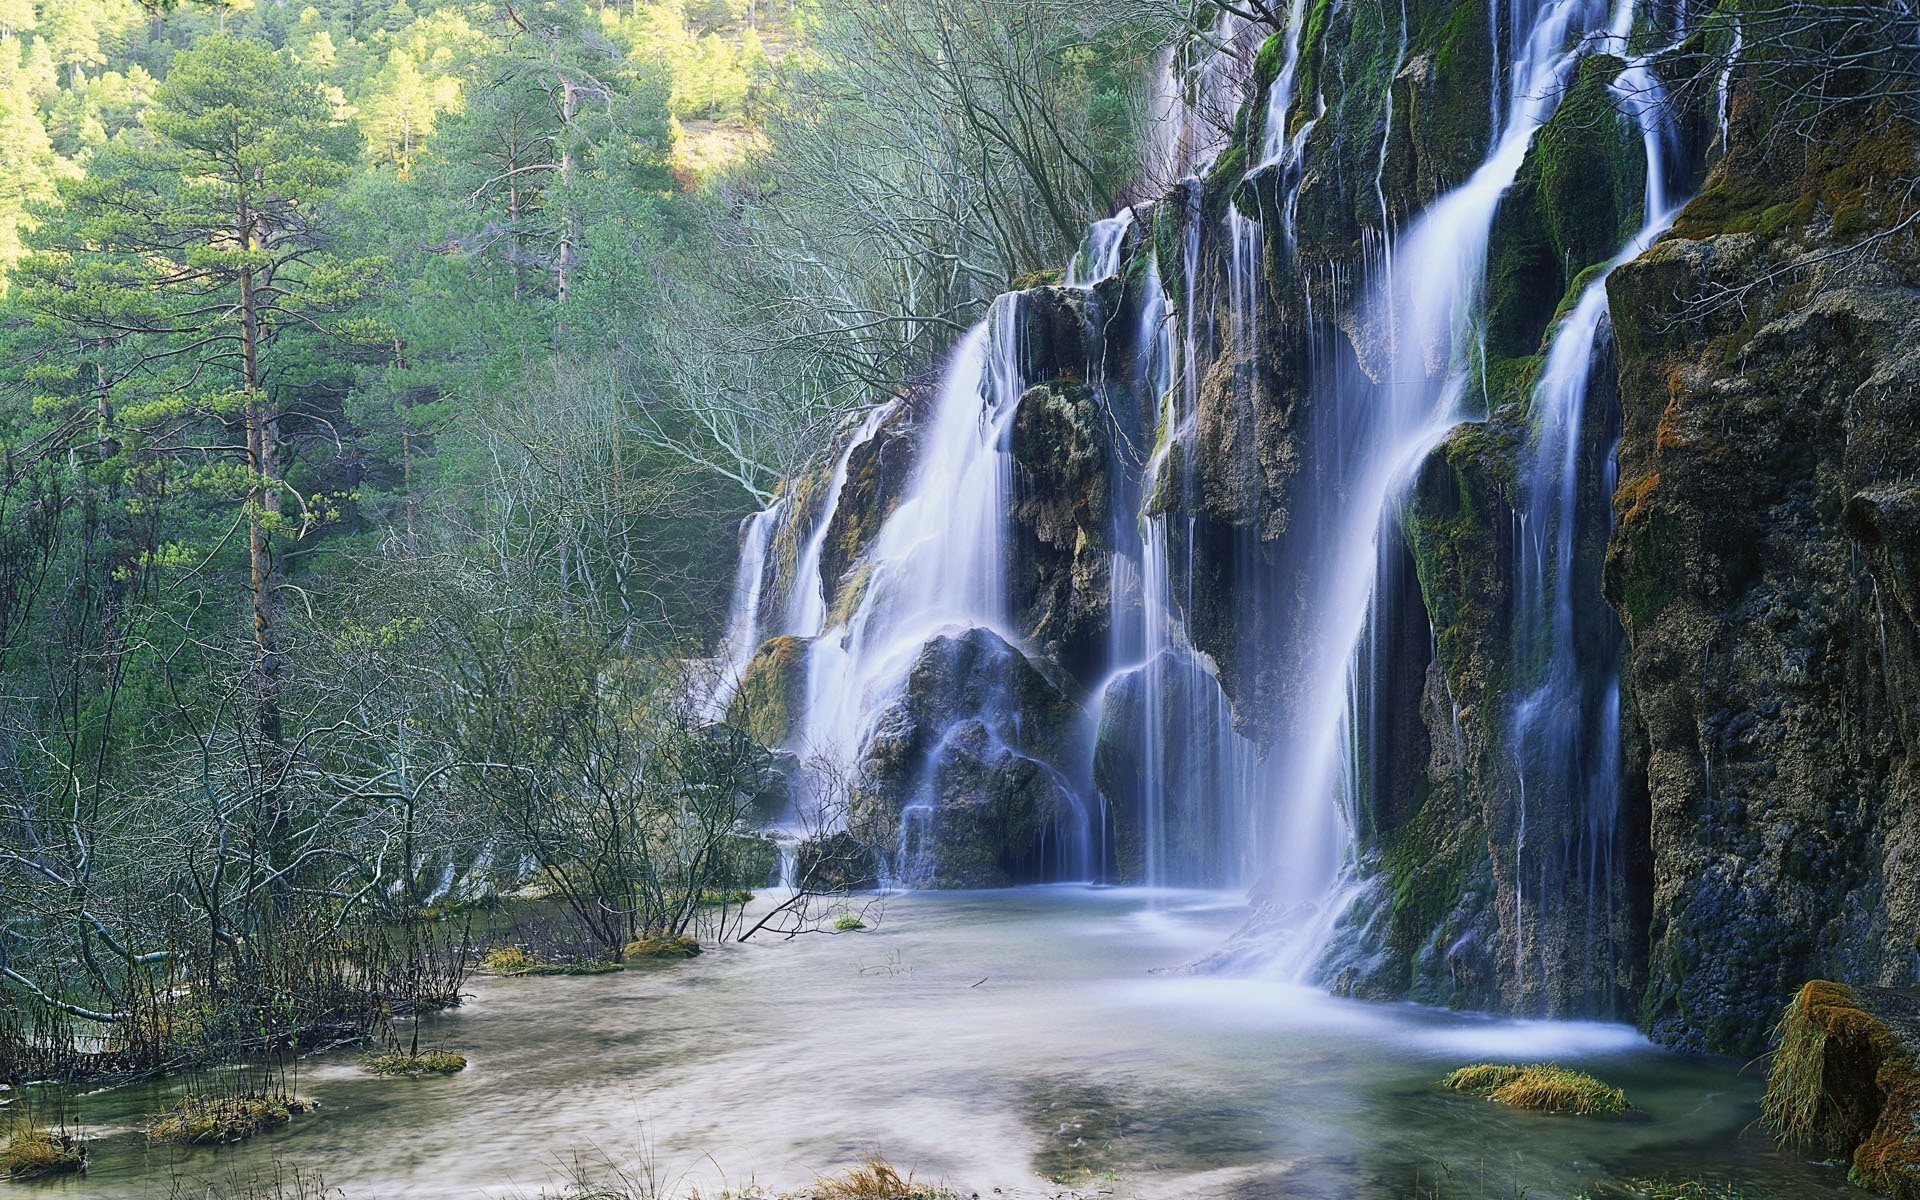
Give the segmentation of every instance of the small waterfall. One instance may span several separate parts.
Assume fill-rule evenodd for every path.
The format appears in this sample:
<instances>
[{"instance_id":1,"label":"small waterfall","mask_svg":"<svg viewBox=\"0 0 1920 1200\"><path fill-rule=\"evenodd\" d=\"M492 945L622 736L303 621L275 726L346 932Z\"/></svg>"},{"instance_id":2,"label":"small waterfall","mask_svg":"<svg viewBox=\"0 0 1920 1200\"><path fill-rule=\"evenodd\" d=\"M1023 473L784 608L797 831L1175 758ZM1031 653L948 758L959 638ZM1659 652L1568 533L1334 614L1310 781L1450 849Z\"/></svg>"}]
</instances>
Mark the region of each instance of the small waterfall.
<instances>
[{"instance_id":1,"label":"small waterfall","mask_svg":"<svg viewBox=\"0 0 1920 1200\"><path fill-rule=\"evenodd\" d=\"M782 517L783 505L778 499L767 508L747 517L742 523L739 540L740 557L731 594L728 625L715 679L703 708L709 719L718 720L725 712L747 664L762 640L760 614L769 549Z\"/></svg>"},{"instance_id":2,"label":"small waterfall","mask_svg":"<svg viewBox=\"0 0 1920 1200\"><path fill-rule=\"evenodd\" d=\"M1265 128L1258 166L1263 167L1279 162L1293 150L1292 157L1297 157L1297 144L1289 141L1286 127L1299 65L1306 12L1306 0L1291 0L1285 28L1285 51L1281 69L1269 89Z\"/></svg>"},{"instance_id":3,"label":"small waterfall","mask_svg":"<svg viewBox=\"0 0 1920 1200\"><path fill-rule=\"evenodd\" d=\"M1073 287L1085 287L1111 278L1119 272L1126 236L1133 223L1132 209L1123 209L1118 215L1093 222L1081 247L1075 254L1065 274L1065 285Z\"/></svg>"},{"instance_id":4,"label":"small waterfall","mask_svg":"<svg viewBox=\"0 0 1920 1200\"><path fill-rule=\"evenodd\" d=\"M824 500L804 546L796 558L794 576L790 585L781 633L803 637L815 636L823 631L828 614L826 581L821 576L821 566L826 543L844 491L852 458L875 434L894 408L896 402L877 406L864 417L840 455L829 481Z\"/></svg>"},{"instance_id":5,"label":"small waterfall","mask_svg":"<svg viewBox=\"0 0 1920 1200\"><path fill-rule=\"evenodd\" d=\"M1667 198L1666 170L1674 134L1661 86L1645 59L1632 60L1611 87L1641 131L1647 177L1642 226L1585 289L1553 334L1547 357L1529 402L1536 433L1520 464L1520 505L1516 513L1515 678L1520 684L1509 718L1519 809L1514 851L1516 995L1538 999L1554 974L1549 952L1584 953L1584 987L1603 991L1586 1005L1609 1009L1615 998L1604 982L1614 977L1615 856L1621 773L1619 664L1621 636L1616 618L1599 594L1597 542L1609 532L1616 430L1598 443L1587 406L1607 332L1606 279L1616 265L1640 255L1670 223L1677 209ZM1557 946L1526 940L1529 915L1566 901L1578 910L1563 920ZM1537 849L1528 844L1528 811L1570 814L1570 825ZM1579 881L1584 893L1562 897L1546 888L1547 855L1566 854L1561 876ZM1632 22L1632 5L1623 4L1614 16L1609 36L1623 47ZM1529 892L1529 859L1538 865L1543 884Z\"/></svg>"}]
</instances>

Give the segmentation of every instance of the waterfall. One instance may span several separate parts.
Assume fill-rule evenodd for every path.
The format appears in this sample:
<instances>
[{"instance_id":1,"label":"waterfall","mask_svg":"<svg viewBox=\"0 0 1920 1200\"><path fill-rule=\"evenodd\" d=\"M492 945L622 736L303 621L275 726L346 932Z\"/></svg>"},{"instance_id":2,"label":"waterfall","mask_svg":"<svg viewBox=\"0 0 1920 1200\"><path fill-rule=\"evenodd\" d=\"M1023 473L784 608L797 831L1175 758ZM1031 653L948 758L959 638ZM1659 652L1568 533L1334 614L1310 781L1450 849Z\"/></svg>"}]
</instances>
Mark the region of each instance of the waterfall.
<instances>
[{"instance_id":1,"label":"waterfall","mask_svg":"<svg viewBox=\"0 0 1920 1200\"><path fill-rule=\"evenodd\" d=\"M1285 227L1276 239L1232 203L1211 223L1201 176L1226 143L1207 114L1238 96L1256 27L1225 14L1212 35L1217 50L1156 87L1168 132L1158 140L1160 164L1186 173L1164 204L1176 207L1182 236L1176 252L1126 210L1091 225L1064 278L1090 312L1087 379L1117 430L1120 397L1138 397L1156 424L1151 451L1113 451L1105 678L1082 697L1101 725L1098 745L1125 760L1078 767L1037 751L1008 690L1032 659L1010 600L1013 423L1026 387L1026 294L1003 295L952 350L930 402L914 415L915 469L833 603L819 563L857 449L878 434L888 410L871 412L840 449L824 502L799 551L779 630L808 639L803 703L789 748L808 762L785 826L796 835L845 825L844 799L873 758L910 745L915 773L898 800L888 874L908 886L939 878L936 847L951 753L1018 763L1061 800L1037 848L1052 878L1120 877L1148 883L1254 887L1271 909L1296 914L1275 970L1306 977L1351 896L1358 806L1368 787L1389 641L1384 628L1405 555L1389 518L1411 472L1461 418L1480 363L1481 296L1495 211L1584 54L1612 33L1605 0L1514 0L1511 49L1497 56L1492 145L1482 165L1403 228L1368 236L1351 321L1316 320L1305 281L1302 459L1282 533L1232 533L1238 639L1282 661L1216 661L1195 644L1202 535L1197 459L1204 392L1225 385L1237 413L1253 412L1252 370L1207 373L1257 362L1265 347L1270 261L1294 263L1292 214L1315 115L1288 135L1306 3L1291 4L1283 62L1270 90L1261 164L1279 175ZM1562 323L1540 385L1541 440L1528 462L1526 537L1560 539L1585 385L1605 308L1597 282ZM1276 718L1253 740L1241 733L1223 678L1249 678L1249 667L1277 669L1284 678ZM757 550L744 549L727 654L769 632L758 616L767 537L756 525ZM1531 599L1550 645L1570 573L1555 568L1561 542L1537 541ZM912 680L936 652L971 672L931 725ZM1638 105L1651 163L1665 144L1657 95ZM1577 701L1600 722L1618 708L1617 682ZM1177 296L1162 284L1153 246L1179 255ZM1652 88L1652 74L1639 62L1619 86ZM1650 191L1648 213L1665 213L1664 197ZM1129 254L1146 256L1147 271L1126 270ZM1625 255L1658 233L1652 220Z\"/></svg>"},{"instance_id":2,"label":"waterfall","mask_svg":"<svg viewBox=\"0 0 1920 1200\"><path fill-rule=\"evenodd\" d=\"M895 406L891 403L876 406L863 419L847 442L830 477L824 500L807 539L796 560L793 578L790 583L781 633L809 638L822 632L828 615L826 582L820 574L827 539L837 513L853 456L871 440Z\"/></svg>"},{"instance_id":3,"label":"waterfall","mask_svg":"<svg viewBox=\"0 0 1920 1200\"><path fill-rule=\"evenodd\" d=\"M762 640L760 613L769 549L781 519L783 504L777 500L766 508L747 517L741 524L740 557L731 594L729 618L716 674L703 708L709 719L718 720L725 712L747 664Z\"/></svg>"},{"instance_id":4,"label":"waterfall","mask_svg":"<svg viewBox=\"0 0 1920 1200\"><path fill-rule=\"evenodd\" d=\"M1286 127L1299 65L1306 6L1305 0L1292 0L1286 21L1284 57L1280 71L1269 88L1265 129L1258 165L1264 167L1281 161L1298 144L1289 142Z\"/></svg>"},{"instance_id":5,"label":"waterfall","mask_svg":"<svg viewBox=\"0 0 1920 1200\"><path fill-rule=\"evenodd\" d=\"M1133 220L1132 211L1124 208L1118 215L1093 222L1081 247L1075 254L1065 274L1065 285L1072 287L1085 287L1111 278L1119 272L1125 239Z\"/></svg>"},{"instance_id":6,"label":"waterfall","mask_svg":"<svg viewBox=\"0 0 1920 1200\"><path fill-rule=\"evenodd\" d=\"M1671 222L1678 208L1667 197L1666 172L1674 134L1661 86L1646 57L1630 61L1611 88L1640 130L1646 170L1642 225L1585 288L1555 331L1528 406L1536 432L1521 461L1515 572L1515 678L1519 685L1509 718L1520 805L1514 859L1517 996L1535 996L1553 974L1543 957L1551 947L1526 942L1529 912L1570 898L1578 910L1565 930L1586 951L1585 980L1609 980L1617 954L1613 934L1616 825L1620 800L1620 630L1592 575L1582 579L1582 533L1603 538L1610 525L1614 443L1595 443L1587 406L1607 331L1606 280L1614 267L1641 254ZM1560 842L1571 842L1569 874L1585 891L1569 898L1551 896L1544 887L1529 902L1527 859L1565 851L1553 844L1530 850L1527 815L1548 805L1575 818ZM1631 4L1619 6L1608 35L1623 48L1632 23ZM1614 1000L1610 993L1596 998L1604 1008ZM1581 460L1601 450L1597 464Z\"/></svg>"}]
</instances>

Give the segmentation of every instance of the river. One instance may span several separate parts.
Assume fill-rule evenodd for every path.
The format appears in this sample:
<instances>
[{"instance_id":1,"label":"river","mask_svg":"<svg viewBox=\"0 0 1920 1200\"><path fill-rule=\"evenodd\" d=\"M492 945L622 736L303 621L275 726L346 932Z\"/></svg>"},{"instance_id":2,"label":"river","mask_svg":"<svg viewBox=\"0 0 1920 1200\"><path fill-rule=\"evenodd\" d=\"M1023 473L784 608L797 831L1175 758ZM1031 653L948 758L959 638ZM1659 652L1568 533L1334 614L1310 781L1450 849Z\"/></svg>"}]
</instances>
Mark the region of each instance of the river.
<instances>
[{"instance_id":1,"label":"river","mask_svg":"<svg viewBox=\"0 0 1920 1200\"><path fill-rule=\"evenodd\" d=\"M207 1181L270 1173L276 1163L317 1171L348 1199L530 1197L559 1185L567 1161L610 1161L711 1198L725 1187L795 1188L877 1151L898 1167L982 1196L1319 1198L1578 1197L1601 1181L1661 1175L1763 1183L1755 1196L1853 1197L1840 1172L1776 1153L1756 1125L1762 1069L1665 1053L1624 1025L1512 1020L1339 1000L1291 984L1183 973L1178 968L1222 943L1246 915L1238 895L1060 886L997 892L900 894L868 912L869 930L720 947L690 961L586 978L474 978L467 1005L432 1022L425 1039L469 1054L471 1067L455 1077L389 1081L363 1075L347 1051L305 1059L297 1086L323 1107L237 1148L149 1147L139 1128L169 1088L152 1084L93 1093L77 1101L95 1152L86 1177L0 1189L27 1197L169 1197L180 1180L204 1198ZM1558 1060L1624 1087L1639 1111L1629 1119L1577 1119L1515 1111L1435 1085L1452 1066L1483 1059Z\"/></svg>"}]
</instances>

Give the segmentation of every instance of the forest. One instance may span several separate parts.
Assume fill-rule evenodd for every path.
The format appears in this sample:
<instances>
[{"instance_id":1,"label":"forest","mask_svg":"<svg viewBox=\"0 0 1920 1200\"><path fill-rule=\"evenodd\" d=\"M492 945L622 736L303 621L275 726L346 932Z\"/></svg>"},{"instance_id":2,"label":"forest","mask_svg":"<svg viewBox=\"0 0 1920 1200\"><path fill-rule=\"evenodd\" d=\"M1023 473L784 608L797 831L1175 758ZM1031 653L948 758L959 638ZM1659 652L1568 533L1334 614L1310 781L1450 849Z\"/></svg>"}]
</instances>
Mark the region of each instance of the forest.
<instances>
[{"instance_id":1,"label":"forest","mask_svg":"<svg viewBox=\"0 0 1920 1200\"><path fill-rule=\"evenodd\" d=\"M1920 1191L1920 302L1920 12L1894 0L0 0L0 1193L263 1200L528 1194L575 1197L1313 1196L1720 1200Z\"/></svg>"}]
</instances>

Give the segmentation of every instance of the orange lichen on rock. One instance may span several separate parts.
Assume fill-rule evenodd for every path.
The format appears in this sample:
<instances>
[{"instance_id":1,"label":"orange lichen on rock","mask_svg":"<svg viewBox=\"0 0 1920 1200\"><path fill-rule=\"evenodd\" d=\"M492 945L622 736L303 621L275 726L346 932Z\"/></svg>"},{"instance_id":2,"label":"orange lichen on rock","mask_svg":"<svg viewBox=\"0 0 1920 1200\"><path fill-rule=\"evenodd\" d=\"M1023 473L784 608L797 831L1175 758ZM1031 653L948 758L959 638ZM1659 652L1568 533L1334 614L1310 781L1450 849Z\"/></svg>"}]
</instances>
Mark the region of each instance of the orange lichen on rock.
<instances>
[{"instance_id":1,"label":"orange lichen on rock","mask_svg":"<svg viewBox=\"0 0 1920 1200\"><path fill-rule=\"evenodd\" d=\"M1778 1024L1764 1112L1776 1137L1784 1143L1850 1158L1853 1181L1901 1200L1920 1200L1920 991L1855 987L1815 980L1802 988Z\"/></svg>"}]
</instances>

